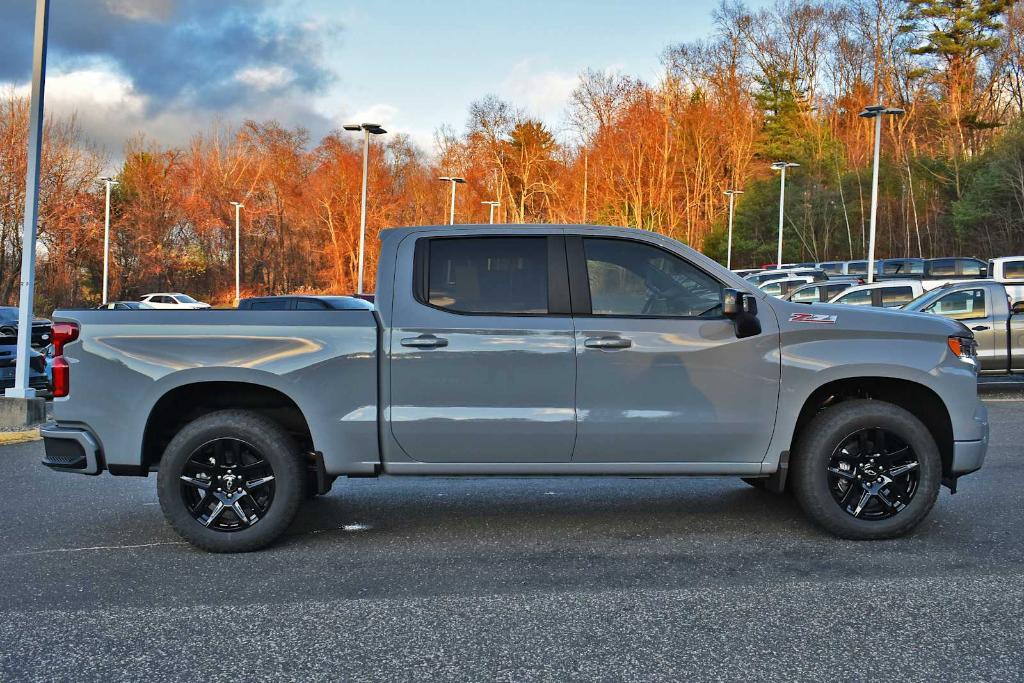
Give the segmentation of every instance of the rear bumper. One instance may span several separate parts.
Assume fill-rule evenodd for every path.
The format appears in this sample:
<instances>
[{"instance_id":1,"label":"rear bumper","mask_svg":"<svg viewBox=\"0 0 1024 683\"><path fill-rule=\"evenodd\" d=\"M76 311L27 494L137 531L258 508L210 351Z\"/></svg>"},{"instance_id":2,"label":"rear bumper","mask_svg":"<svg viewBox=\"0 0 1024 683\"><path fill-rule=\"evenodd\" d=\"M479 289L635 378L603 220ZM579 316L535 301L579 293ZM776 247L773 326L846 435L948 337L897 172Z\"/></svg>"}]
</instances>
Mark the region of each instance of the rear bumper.
<instances>
[{"instance_id":1,"label":"rear bumper","mask_svg":"<svg viewBox=\"0 0 1024 683\"><path fill-rule=\"evenodd\" d=\"M44 440L45 454L42 463L53 470L91 475L98 475L102 469L99 447L95 439L88 431L79 428L63 427L51 423L43 426L39 431Z\"/></svg>"}]
</instances>

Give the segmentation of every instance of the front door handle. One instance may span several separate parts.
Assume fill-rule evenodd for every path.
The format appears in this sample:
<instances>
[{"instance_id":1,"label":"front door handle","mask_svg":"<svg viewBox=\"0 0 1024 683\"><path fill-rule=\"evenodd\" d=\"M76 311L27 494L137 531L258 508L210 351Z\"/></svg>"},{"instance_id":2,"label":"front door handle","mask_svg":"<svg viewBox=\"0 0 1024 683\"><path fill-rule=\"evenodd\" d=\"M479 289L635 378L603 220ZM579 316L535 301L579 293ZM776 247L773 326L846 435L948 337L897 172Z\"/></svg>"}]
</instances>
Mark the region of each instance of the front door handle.
<instances>
[{"instance_id":1,"label":"front door handle","mask_svg":"<svg viewBox=\"0 0 1024 683\"><path fill-rule=\"evenodd\" d=\"M631 347L632 343L630 339L618 337L594 337L588 338L584 341L584 346L589 348L606 349L623 349Z\"/></svg>"},{"instance_id":2,"label":"front door handle","mask_svg":"<svg viewBox=\"0 0 1024 683\"><path fill-rule=\"evenodd\" d=\"M425 334L420 336L401 339L401 345L406 347L423 348L433 348L446 347L448 344L448 340L434 335Z\"/></svg>"},{"instance_id":3,"label":"front door handle","mask_svg":"<svg viewBox=\"0 0 1024 683\"><path fill-rule=\"evenodd\" d=\"M971 328L974 331L984 331L990 329L989 326L983 325L978 325Z\"/></svg>"}]
</instances>

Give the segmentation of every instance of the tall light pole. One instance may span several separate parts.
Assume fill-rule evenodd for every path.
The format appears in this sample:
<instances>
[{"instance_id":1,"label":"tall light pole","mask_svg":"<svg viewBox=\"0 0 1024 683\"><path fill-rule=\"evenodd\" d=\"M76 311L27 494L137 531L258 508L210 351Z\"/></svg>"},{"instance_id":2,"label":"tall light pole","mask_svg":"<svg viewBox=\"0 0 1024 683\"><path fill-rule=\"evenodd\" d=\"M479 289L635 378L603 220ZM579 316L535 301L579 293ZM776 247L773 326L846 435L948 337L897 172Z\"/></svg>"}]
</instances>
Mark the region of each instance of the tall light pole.
<instances>
[{"instance_id":1,"label":"tall light pole","mask_svg":"<svg viewBox=\"0 0 1024 683\"><path fill-rule=\"evenodd\" d=\"M383 134L388 132L378 124L372 123L363 123L361 124L347 124L342 127L348 131L357 131L362 130L364 134L362 181L361 217L358 257L357 294L363 294L366 220L368 167L369 136Z\"/></svg>"},{"instance_id":2,"label":"tall light pole","mask_svg":"<svg viewBox=\"0 0 1024 683\"><path fill-rule=\"evenodd\" d=\"M229 203L235 207L235 301L236 307L240 299L240 210L245 206L241 203L234 200Z\"/></svg>"},{"instance_id":3,"label":"tall light pole","mask_svg":"<svg viewBox=\"0 0 1024 683\"><path fill-rule=\"evenodd\" d=\"M731 269L732 238L733 234L734 202L736 195L743 194L742 190L724 190L724 194L729 197L728 239L727 246L727 269Z\"/></svg>"},{"instance_id":4,"label":"tall light pole","mask_svg":"<svg viewBox=\"0 0 1024 683\"><path fill-rule=\"evenodd\" d=\"M873 283L875 272L875 246L877 211L880 149L882 116L889 115L899 116L905 113L902 108L890 108L879 104L866 107L858 116L865 118L875 118L874 150L871 207L869 235L867 283Z\"/></svg>"},{"instance_id":5,"label":"tall light pole","mask_svg":"<svg viewBox=\"0 0 1024 683\"><path fill-rule=\"evenodd\" d=\"M466 183L465 179L461 177L448 176L438 177L438 180L451 183L451 195L450 218L450 225L455 225L455 209L456 187L457 184Z\"/></svg>"},{"instance_id":6,"label":"tall light pole","mask_svg":"<svg viewBox=\"0 0 1024 683\"><path fill-rule=\"evenodd\" d=\"M784 213L784 201L786 172L787 168L795 167L799 167L799 164L794 162L778 161L771 165L772 169L781 171L780 199L779 208L778 235L777 257L776 268L781 270L782 266Z\"/></svg>"},{"instance_id":7,"label":"tall light pole","mask_svg":"<svg viewBox=\"0 0 1024 683\"><path fill-rule=\"evenodd\" d=\"M483 201L482 204L489 206L489 223L492 224L494 223L494 212L496 207L500 206L500 202L496 201Z\"/></svg>"},{"instance_id":8,"label":"tall light pole","mask_svg":"<svg viewBox=\"0 0 1024 683\"><path fill-rule=\"evenodd\" d=\"M119 183L111 177L102 177L97 180L105 184L105 206L104 239L103 274L102 293L102 304L106 305L108 301L109 248L110 226L111 192L112 186Z\"/></svg>"},{"instance_id":9,"label":"tall light pole","mask_svg":"<svg viewBox=\"0 0 1024 683\"><path fill-rule=\"evenodd\" d=\"M25 205L23 218L22 259L20 281L16 369L14 386L4 392L6 396L26 399L35 397L35 390L29 386L30 350L32 328L38 211L39 168L42 143L43 111L48 30L49 0L37 0L35 17L32 78L29 120L28 150L26 164Z\"/></svg>"}]
</instances>

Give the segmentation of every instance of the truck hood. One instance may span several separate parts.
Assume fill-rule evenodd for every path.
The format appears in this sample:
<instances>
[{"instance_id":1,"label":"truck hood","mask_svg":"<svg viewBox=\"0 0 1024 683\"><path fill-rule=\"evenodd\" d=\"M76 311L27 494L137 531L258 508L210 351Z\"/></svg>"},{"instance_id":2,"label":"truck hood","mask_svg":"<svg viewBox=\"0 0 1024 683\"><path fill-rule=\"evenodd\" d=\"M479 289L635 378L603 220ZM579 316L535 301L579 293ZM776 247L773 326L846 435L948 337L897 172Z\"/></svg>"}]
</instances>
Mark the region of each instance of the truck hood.
<instances>
[{"instance_id":1,"label":"truck hood","mask_svg":"<svg viewBox=\"0 0 1024 683\"><path fill-rule=\"evenodd\" d=\"M972 337L973 333L964 324L937 315L893 309L835 304L798 304L774 299L769 302L777 316L782 331L805 331L809 328L817 329L823 337L847 334L864 337L934 338L944 340L952 335ZM813 314L811 319L806 315Z\"/></svg>"}]
</instances>

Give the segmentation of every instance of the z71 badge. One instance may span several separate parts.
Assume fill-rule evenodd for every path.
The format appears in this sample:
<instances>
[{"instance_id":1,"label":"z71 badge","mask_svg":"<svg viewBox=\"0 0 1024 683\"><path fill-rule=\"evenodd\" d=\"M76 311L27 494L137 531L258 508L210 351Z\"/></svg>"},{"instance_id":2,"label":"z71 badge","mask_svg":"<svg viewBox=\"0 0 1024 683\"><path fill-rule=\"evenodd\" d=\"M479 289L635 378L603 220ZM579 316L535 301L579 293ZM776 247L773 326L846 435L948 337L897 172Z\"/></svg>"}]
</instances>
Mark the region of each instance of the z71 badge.
<instances>
[{"instance_id":1,"label":"z71 badge","mask_svg":"<svg viewBox=\"0 0 1024 683\"><path fill-rule=\"evenodd\" d=\"M789 319L790 322L828 324L835 324L837 320L837 315L805 313L792 313Z\"/></svg>"}]
</instances>

